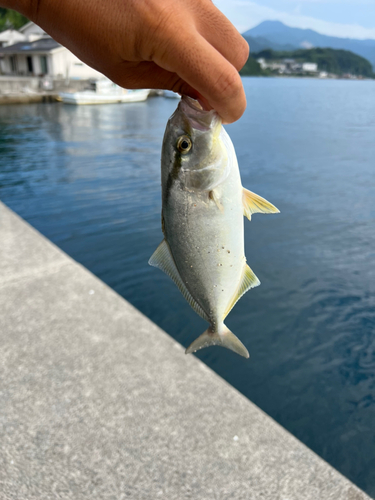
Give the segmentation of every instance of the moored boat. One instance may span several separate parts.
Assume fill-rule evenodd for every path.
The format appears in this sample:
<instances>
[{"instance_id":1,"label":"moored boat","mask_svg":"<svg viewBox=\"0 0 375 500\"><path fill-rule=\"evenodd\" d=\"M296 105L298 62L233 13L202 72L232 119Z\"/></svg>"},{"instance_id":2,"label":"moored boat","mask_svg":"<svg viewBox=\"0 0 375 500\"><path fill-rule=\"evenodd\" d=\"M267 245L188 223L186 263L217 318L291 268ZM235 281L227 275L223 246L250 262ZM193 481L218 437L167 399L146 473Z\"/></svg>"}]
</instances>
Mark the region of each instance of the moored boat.
<instances>
[{"instance_id":1,"label":"moored boat","mask_svg":"<svg viewBox=\"0 0 375 500\"><path fill-rule=\"evenodd\" d=\"M91 83L91 87L86 90L74 92L59 92L58 100L66 104L82 105L93 104L108 104L117 103L138 102L145 101L148 97L150 90L148 89L135 89L137 90L124 89L107 79L102 79Z\"/></svg>"}]
</instances>

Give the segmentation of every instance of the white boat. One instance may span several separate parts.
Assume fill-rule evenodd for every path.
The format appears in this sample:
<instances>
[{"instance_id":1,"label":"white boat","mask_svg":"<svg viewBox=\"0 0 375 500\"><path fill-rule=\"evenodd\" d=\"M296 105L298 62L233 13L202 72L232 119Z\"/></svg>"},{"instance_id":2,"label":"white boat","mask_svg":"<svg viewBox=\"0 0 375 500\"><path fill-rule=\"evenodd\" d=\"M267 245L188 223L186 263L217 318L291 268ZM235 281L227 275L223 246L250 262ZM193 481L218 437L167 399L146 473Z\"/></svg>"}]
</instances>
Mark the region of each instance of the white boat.
<instances>
[{"instance_id":1,"label":"white boat","mask_svg":"<svg viewBox=\"0 0 375 500\"><path fill-rule=\"evenodd\" d=\"M92 82L90 88L86 90L74 92L59 92L58 100L66 104L84 105L93 104L106 104L115 103L138 102L145 101L148 97L150 90L148 89L138 89L134 90L124 89L107 79L103 79Z\"/></svg>"}]
</instances>

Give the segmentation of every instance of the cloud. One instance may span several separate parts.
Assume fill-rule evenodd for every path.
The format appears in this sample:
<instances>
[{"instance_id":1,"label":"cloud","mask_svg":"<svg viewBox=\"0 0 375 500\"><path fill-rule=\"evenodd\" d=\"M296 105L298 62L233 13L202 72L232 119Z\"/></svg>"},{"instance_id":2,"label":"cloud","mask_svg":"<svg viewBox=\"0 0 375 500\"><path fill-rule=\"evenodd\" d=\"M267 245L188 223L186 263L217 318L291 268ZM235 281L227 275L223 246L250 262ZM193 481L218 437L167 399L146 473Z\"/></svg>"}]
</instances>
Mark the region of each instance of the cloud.
<instances>
[{"instance_id":1,"label":"cloud","mask_svg":"<svg viewBox=\"0 0 375 500\"><path fill-rule=\"evenodd\" d=\"M257 4L256 2L244 0L216 0L215 5L227 16L241 33L257 25L261 22L267 20L278 20L292 27L305 28L312 29L320 33L333 36L348 38L367 39L365 38L375 39L375 28L368 28L355 24L344 24L329 22L324 20L302 15L297 12L289 13L281 11L268 7Z\"/></svg>"}]
</instances>

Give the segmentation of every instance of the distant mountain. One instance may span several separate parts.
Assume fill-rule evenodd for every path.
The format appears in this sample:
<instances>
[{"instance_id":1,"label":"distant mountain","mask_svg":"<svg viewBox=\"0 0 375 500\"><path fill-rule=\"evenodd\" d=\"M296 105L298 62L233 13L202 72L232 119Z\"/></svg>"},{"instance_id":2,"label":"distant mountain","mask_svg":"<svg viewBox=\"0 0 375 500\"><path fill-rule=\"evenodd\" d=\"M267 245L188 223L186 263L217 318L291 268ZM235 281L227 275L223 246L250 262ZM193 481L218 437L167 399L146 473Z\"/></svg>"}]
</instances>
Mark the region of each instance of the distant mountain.
<instances>
[{"instance_id":1,"label":"distant mountain","mask_svg":"<svg viewBox=\"0 0 375 500\"><path fill-rule=\"evenodd\" d=\"M251 49L253 43L257 48L257 44L262 45L264 51L264 45L268 40L269 46L267 47L276 50L289 50L302 48L306 49L316 47L339 49L347 50L366 58L375 67L375 40L370 39L362 40L335 37L324 35L310 29L292 28L278 21L265 21L242 34L248 41ZM280 46L288 46L288 49L280 48Z\"/></svg>"},{"instance_id":2,"label":"distant mountain","mask_svg":"<svg viewBox=\"0 0 375 500\"><path fill-rule=\"evenodd\" d=\"M255 53L271 48L278 51L286 51L295 50L296 47L294 45L273 43L269 40L263 37L255 37L247 36L243 35L249 44L251 53Z\"/></svg>"}]
</instances>

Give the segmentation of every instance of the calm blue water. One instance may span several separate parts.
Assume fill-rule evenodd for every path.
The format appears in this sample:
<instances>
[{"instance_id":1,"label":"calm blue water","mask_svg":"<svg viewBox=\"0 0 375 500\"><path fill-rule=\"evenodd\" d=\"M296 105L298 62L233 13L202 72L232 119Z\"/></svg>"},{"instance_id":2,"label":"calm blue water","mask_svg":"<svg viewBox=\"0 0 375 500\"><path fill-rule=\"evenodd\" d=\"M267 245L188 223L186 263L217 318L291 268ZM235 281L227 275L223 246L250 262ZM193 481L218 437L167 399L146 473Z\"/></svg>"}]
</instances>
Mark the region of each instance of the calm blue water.
<instances>
[{"instance_id":1,"label":"calm blue water","mask_svg":"<svg viewBox=\"0 0 375 500\"><path fill-rule=\"evenodd\" d=\"M207 349L198 354L206 363L316 452L365 490L375 497L375 82L327 81L300 79L248 79L243 80L248 98L248 110L240 122L227 127L236 148L244 186L267 198L281 210L281 215L254 215L252 223L245 223L247 260L263 284L243 297L228 318L227 324L248 347L252 359L247 361L224 349ZM145 103L108 106L70 107L59 104L0 107L0 196L2 200L65 251L92 271L185 346L206 328L206 324L187 305L172 282L159 271L148 266L146 262L162 238L160 226L160 148L165 125L177 103L173 100L154 98Z\"/></svg>"}]
</instances>

